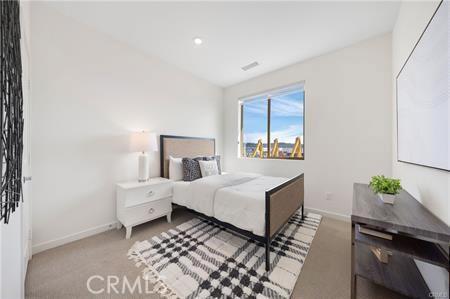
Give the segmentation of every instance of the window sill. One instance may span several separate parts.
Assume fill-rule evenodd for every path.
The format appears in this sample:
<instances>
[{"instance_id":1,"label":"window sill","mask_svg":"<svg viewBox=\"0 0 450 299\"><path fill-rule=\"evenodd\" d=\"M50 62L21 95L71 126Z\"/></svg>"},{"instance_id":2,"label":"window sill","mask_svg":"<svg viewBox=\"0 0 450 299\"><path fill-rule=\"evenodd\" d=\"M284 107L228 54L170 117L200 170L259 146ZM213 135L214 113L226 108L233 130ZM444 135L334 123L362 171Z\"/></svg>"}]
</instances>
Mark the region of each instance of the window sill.
<instances>
[{"instance_id":1,"label":"window sill","mask_svg":"<svg viewBox=\"0 0 450 299\"><path fill-rule=\"evenodd\" d=\"M291 161L303 161L306 159L304 158L279 158L275 157L263 158L254 157L256 158L246 157L238 157L238 159L245 160L263 160L261 161L268 160L274 160Z\"/></svg>"}]
</instances>

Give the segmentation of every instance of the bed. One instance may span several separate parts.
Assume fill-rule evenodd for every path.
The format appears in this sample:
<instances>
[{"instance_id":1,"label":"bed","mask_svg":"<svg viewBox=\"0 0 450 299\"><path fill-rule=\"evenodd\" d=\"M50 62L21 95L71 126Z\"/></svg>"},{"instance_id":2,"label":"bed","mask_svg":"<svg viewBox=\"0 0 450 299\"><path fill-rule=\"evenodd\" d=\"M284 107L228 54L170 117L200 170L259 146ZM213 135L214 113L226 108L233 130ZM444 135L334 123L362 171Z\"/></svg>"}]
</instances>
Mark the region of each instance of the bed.
<instances>
[{"instance_id":1,"label":"bed","mask_svg":"<svg viewBox=\"0 0 450 299\"><path fill-rule=\"evenodd\" d=\"M271 242L296 211L301 208L302 220L304 208L304 175L301 174L293 178L286 178L266 176L252 173L229 173L206 177L190 182L180 181L174 182L173 197L173 204L184 207L197 215L264 244L265 248L265 265L266 271L270 271L270 246ZM187 157L192 158L200 156L215 156L215 139L207 138L160 135L160 146L161 176L169 179L169 156L176 157Z\"/></svg>"}]
</instances>

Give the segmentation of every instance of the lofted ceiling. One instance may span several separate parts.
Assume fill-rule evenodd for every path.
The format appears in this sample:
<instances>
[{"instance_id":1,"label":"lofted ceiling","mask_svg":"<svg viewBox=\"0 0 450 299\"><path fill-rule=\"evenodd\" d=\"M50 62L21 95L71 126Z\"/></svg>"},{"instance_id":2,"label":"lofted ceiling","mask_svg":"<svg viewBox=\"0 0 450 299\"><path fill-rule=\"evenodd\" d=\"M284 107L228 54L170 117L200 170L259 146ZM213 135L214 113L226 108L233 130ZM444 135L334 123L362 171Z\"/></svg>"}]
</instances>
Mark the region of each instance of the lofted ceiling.
<instances>
[{"instance_id":1,"label":"lofted ceiling","mask_svg":"<svg viewBox=\"0 0 450 299\"><path fill-rule=\"evenodd\" d=\"M110 2L79 2L50 2L46 3L67 16L71 17L115 38L219 86L225 87L312 57L317 56L368 38L392 31L400 4L395 1L306 2L143 2L118 1ZM259 65L247 71L240 69L256 60ZM194 45L193 37L200 37L204 42L200 45Z\"/></svg>"}]
</instances>

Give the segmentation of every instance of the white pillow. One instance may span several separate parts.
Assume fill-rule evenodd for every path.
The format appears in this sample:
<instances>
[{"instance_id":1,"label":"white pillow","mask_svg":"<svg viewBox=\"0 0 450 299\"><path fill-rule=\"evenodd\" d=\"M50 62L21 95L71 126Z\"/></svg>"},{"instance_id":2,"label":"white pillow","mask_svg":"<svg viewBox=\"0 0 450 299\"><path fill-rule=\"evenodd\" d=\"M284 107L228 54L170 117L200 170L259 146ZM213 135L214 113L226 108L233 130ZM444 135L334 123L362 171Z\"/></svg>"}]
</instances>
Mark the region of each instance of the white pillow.
<instances>
[{"instance_id":1,"label":"white pillow","mask_svg":"<svg viewBox=\"0 0 450 299\"><path fill-rule=\"evenodd\" d=\"M171 156L169 156L169 179L176 181L184 180L183 179L183 173L182 158L175 158Z\"/></svg>"},{"instance_id":2,"label":"white pillow","mask_svg":"<svg viewBox=\"0 0 450 299\"><path fill-rule=\"evenodd\" d=\"M209 161L198 161L199 163L200 168L202 176L203 177L214 175L218 175L219 174L217 162L216 160L211 160Z\"/></svg>"}]
</instances>

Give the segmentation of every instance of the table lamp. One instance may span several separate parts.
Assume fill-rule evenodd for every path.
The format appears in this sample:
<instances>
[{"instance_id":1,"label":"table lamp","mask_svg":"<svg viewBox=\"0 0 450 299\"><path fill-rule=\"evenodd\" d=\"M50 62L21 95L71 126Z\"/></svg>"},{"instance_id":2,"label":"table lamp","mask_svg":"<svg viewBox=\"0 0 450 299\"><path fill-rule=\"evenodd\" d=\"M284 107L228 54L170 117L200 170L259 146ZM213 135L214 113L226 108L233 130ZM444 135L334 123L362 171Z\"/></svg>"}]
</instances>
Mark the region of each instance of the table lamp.
<instances>
[{"instance_id":1,"label":"table lamp","mask_svg":"<svg viewBox=\"0 0 450 299\"><path fill-rule=\"evenodd\" d=\"M149 179L149 158L147 152L153 152L158 151L156 134L148 132L143 131L139 132L132 133L131 138L131 152L140 152L138 160L138 182L144 182Z\"/></svg>"}]
</instances>

